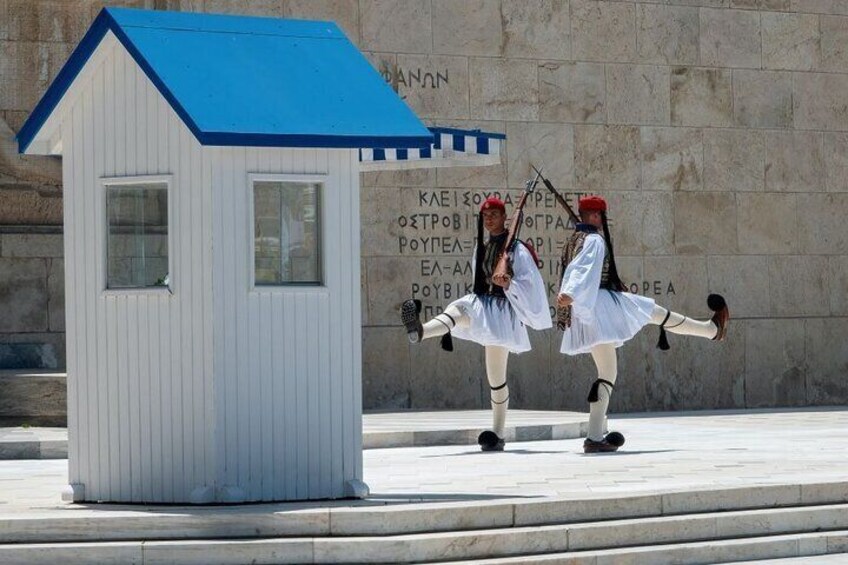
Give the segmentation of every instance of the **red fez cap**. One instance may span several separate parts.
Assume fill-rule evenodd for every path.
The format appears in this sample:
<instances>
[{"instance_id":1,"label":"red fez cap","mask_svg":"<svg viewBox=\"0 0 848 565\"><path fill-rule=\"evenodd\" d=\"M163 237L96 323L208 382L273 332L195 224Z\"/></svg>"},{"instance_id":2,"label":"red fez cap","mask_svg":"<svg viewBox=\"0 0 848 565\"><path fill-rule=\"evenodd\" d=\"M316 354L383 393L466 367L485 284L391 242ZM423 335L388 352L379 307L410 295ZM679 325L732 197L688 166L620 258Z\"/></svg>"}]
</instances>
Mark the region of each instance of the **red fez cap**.
<instances>
[{"instance_id":1,"label":"red fez cap","mask_svg":"<svg viewBox=\"0 0 848 565\"><path fill-rule=\"evenodd\" d=\"M499 209L500 211L505 213L505 205L502 200L498 198L493 196L486 199L481 206L480 210L481 212L489 210Z\"/></svg>"},{"instance_id":2,"label":"red fez cap","mask_svg":"<svg viewBox=\"0 0 848 565\"><path fill-rule=\"evenodd\" d=\"M607 209L607 203L601 196L586 196L580 198L578 204L578 210L592 212L605 212Z\"/></svg>"}]
</instances>

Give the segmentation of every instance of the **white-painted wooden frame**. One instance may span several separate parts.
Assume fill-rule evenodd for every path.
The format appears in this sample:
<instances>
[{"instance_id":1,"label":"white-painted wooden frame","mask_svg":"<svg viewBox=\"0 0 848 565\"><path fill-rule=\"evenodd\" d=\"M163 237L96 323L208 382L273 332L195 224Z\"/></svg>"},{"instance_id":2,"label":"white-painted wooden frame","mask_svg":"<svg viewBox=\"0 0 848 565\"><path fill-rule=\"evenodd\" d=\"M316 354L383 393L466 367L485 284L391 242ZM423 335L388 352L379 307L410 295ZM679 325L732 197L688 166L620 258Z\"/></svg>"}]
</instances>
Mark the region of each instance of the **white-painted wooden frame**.
<instances>
[{"instance_id":1,"label":"white-painted wooden frame","mask_svg":"<svg viewBox=\"0 0 848 565\"><path fill-rule=\"evenodd\" d=\"M248 220L249 278L249 293L299 292L328 292L327 283L327 266L326 261L327 253L325 248L327 224L326 201L326 188L328 175L324 174L255 173L248 173ZM255 276L255 207L254 182L308 183L320 185L319 194L319 227L320 283L283 283L275 285L256 285Z\"/></svg>"},{"instance_id":2,"label":"white-painted wooden frame","mask_svg":"<svg viewBox=\"0 0 848 565\"><path fill-rule=\"evenodd\" d=\"M98 235L103 246L102 258L103 272L101 280L101 296L133 294L174 294L176 276L174 272L174 207L172 202L173 194L172 188L173 182L173 175L133 175L135 176L103 177L99 179L101 195L99 200L102 207L99 215L100 219L98 231ZM165 184L165 190L167 195L168 245L168 284L164 286L113 288L108 287L108 220L107 198L109 189L115 187L131 187L135 185L150 185L152 184Z\"/></svg>"}]
</instances>

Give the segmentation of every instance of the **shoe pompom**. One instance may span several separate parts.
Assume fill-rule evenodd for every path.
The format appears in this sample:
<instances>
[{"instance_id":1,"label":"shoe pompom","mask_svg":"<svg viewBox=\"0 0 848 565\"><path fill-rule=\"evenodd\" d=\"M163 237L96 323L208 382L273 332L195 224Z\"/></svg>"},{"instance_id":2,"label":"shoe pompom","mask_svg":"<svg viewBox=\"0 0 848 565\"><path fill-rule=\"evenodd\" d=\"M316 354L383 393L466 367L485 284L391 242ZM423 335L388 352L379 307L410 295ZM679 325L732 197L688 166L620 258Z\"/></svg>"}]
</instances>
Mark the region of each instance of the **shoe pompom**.
<instances>
[{"instance_id":1,"label":"shoe pompom","mask_svg":"<svg viewBox=\"0 0 848 565\"><path fill-rule=\"evenodd\" d=\"M490 430L486 430L479 434L478 439L478 444L483 447L491 448L497 445L500 440L497 434Z\"/></svg>"},{"instance_id":2,"label":"shoe pompom","mask_svg":"<svg viewBox=\"0 0 848 565\"><path fill-rule=\"evenodd\" d=\"M609 443L617 447L621 446L625 443L625 439L623 434L614 431L609 433L605 436L605 440Z\"/></svg>"},{"instance_id":3,"label":"shoe pompom","mask_svg":"<svg viewBox=\"0 0 848 565\"><path fill-rule=\"evenodd\" d=\"M707 302L709 309L714 312L718 312L726 307L726 301L721 295L717 294L710 294L708 297Z\"/></svg>"}]
</instances>

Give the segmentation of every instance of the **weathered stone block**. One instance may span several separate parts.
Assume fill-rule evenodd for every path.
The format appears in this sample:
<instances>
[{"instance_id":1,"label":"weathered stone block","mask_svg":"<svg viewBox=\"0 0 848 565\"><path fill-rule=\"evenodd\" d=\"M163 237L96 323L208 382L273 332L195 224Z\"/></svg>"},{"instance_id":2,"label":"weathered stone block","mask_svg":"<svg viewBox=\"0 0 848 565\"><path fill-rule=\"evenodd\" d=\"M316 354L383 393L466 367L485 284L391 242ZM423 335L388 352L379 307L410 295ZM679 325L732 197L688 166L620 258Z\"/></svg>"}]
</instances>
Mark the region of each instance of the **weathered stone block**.
<instances>
[{"instance_id":1,"label":"weathered stone block","mask_svg":"<svg viewBox=\"0 0 848 565\"><path fill-rule=\"evenodd\" d=\"M739 67L760 68L761 59L760 14L752 11L708 9L700 9L700 50L701 64L719 67Z\"/></svg>"},{"instance_id":2,"label":"weathered stone block","mask_svg":"<svg viewBox=\"0 0 848 565\"><path fill-rule=\"evenodd\" d=\"M507 57L565 60L570 58L571 32L569 6L568 0L502 0L500 9L503 26L503 55Z\"/></svg>"},{"instance_id":3,"label":"weathered stone block","mask_svg":"<svg viewBox=\"0 0 848 565\"><path fill-rule=\"evenodd\" d=\"M845 345L848 341L848 321L844 318L832 318L828 319L809 319L805 321L806 331L805 341L807 374L807 404L842 404L848 393L848 381L845 377L848 366L848 349Z\"/></svg>"},{"instance_id":4,"label":"weathered stone block","mask_svg":"<svg viewBox=\"0 0 848 565\"><path fill-rule=\"evenodd\" d=\"M848 255L828 256L828 282L830 293L830 307L832 316L848 316Z\"/></svg>"},{"instance_id":5,"label":"weathered stone block","mask_svg":"<svg viewBox=\"0 0 848 565\"><path fill-rule=\"evenodd\" d=\"M398 92L420 117L468 119L469 115L469 105L468 94L469 90L468 62L467 58L427 55L398 55L397 67L392 75L398 86Z\"/></svg>"},{"instance_id":6,"label":"weathered stone block","mask_svg":"<svg viewBox=\"0 0 848 565\"><path fill-rule=\"evenodd\" d=\"M745 391L745 407L784 406L802 406L806 404L806 363L804 347L805 333L805 322L801 320L758 320L746 322Z\"/></svg>"},{"instance_id":7,"label":"weathered stone block","mask_svg":"<svg viewBox=\"0 0 848 565\"><path fill-rule=\"evenodd\" d=\"M431 346L437 343L426 343L414 346L408 343L405 330L399 324L395 327L363 327L362 332L362 361L363 409L396 410L410 408L410 384L409 379L410 371L409 360L411 347Z\"/></svg>"},{"instance_id":8,"label":"weathered stone block","mask_svg":"<svg viewBox=\"0 0 848 565\"><path fill-rule=\"evenodd\" d=\"M70 0L43 2L35 6L28 0L7 0L6 17L5 24L7 37L12 40L41 41L76 43L82 38L90 22L86 2L79 0Z\"/></svg>"},{"instance_id":9,"label":"weathered stone block","mask_svg":"<svg viewBox=\"0 0 848 565\"><path fill-rule=\"evenodd\" d=\"M707 258L708 274L708 292L722 294L729 302L730 308L733 316L746 318L755 317L765 317L769 315L769 287L768 260L766 256L740 255L742 256L711 256ZM739 247L744 253L748 252L743 241Z\"/></svg>"},{"instance_id":10,"label":"weathered stone block","mask_svg":"<svg viewBox=\"0 0 848 565\"><path fill-rule=\"evenodd\" d=\"M672 197L669 193L624 191L604 194L609 203L609 216L610 226L617 253L623 255L659 255L673 253L673 227Z\"/></svg>"},{"instance_id":11,"label":"weathered stone block","mask_svg":"<svg viewBox=\"0 0 848 565\"><path fill-rule=\"evenodd\" d=\"M708 191L762 191L764 187L764 165L765 151L762 132L751 130L737 130L705 129L704 134L704 189Z\"/></svg>"},{"instance_id":12,"label":"weathered stone block","mask_svg":"<svg viewBox=\"0 0 848 565\"><path fill-rule=\"evenodd\" d=\"M281 0L279 9L281 17L291 18L325 20L332 21L338 24L353 42L359 44L359 0Z\"/></svg>"},{"instance_id":13,"label":"weathered stone block","mask_svg":"<svg viewBox=\"0 0 848 565\"><path fill-rule=\"evenodd\" d=\"M262 0L247 2L243 2L236 0L204 0L203 5L204 11L214 13L222 13L274 17L280 17L280 3L276 0Z\"/></svg>"},{"instance_id":14,"label":"weathered stone block","mask_svg":"<svg viewBox=\"0 0 848 565\"><path fill-rule=\"evenodd\" d=\"M641 186L641 179L639 157L640 149L639 128L626 126L577 125L574 127L575 153L575 185L577 189L591 193L613 190L639 190Z\"/></svg>"},{"instance_id":15,"label":"weathered stone block","mask_svg":"<svg viewBox=\"0 0 848 565\"><path fill-rule=\"evenodd\" d=\"M429 0L366 0L359 3L360 37L360 45L367 50L409 53L428 53L432 51L433 37L431 27L431 4Z\"/></svg>"},{"instance_id":16,"label":"weathered stone block","mask_svg":"<svg viewBox=\"0 0 848 565\"><path fill-rule=\"evenodd\" d=\"M802 253L831 254L845 254L848 249L848 230L845 225L848 214L848 193L834 193L830 194L808 194L803 196L803 212L798 214L798 231ZM807 211L816 211L808 214Z\"/></svg>"},{"instance_id":17,"label":"weathered stone block","mask_svg":"<svg viewBox=\"0 0 848 565\"><path fill-rule=\"evenodd\" d=\"M488 56L503 56L504 34L500 0L469 0L462 2L456 2L452 0L432 0L433 34L434 52L455 55Z\"/></svg>"},{"instance_id":18,"label":"weathered stone block","mask_svg":"<svg viewBox=\"0 0 848 565\"><path fill-rule=\"evenodd\" d=\"M848 134L840 133L828 133L823 133L824 141L824 163L826 175L826 182L827 190L833 192L844 192L848 191Z\"/></svg>"},{"instance_id":19,"label":"weathered stone block","mask_svg":"<svg viewBox=\"0 0 848 565\"><path fill-rule=\"evenodd\" d=\"M657 5L649 4L637 4L636 9L637 45L638 58L640 62L655 63L671 65L698 64L699 32L699 14L696 8Z\"/></svg>"},{"instance_id":20,"label":"weathered stone block","mask_svg":"<svg viewBox=\"0 0 848 565\"><path fill-rule=\"evenodd\" d=\"M510 402L510 408L516 408L542 410L553 410L558 409L558 404L552 394L552 382L551 363L557 359L552 359L550 342L552 338L559 337L561 333L551 330L537 331L529 330L532 351L517 355L511 354L508 361L508 378ZM484 387L483 404L487 404L487 393Z\"/></svg>"},{"instance_id":21,"label":"weathered stone block","mask_svg":"<svg viewBox=\"0 0 848 565\"><path fill-rule=\"evenodd\" d=\"M485 371L484 348L474 342L454 339L454 352L445 352L440 348L438 339L432 339L410 348L410 358L411 408L416 409L473 409L488 408L488 384Z\"/></svg>"},{"instance_id":22,"label":"weathered stone block","mask_svg":"<svg viewBox=\"0 0 848 565\"><path fill-rule=\"evenodd\" d=\"M360 199L361 251L363 257L386 255L391 255L399 253L398 240L403 234L398 224L399 218L404 212L400 209L402 189L379 187L362 187Z\"/></svg>"},{"instance_id":23,"label":"weathered stone block","mask_svg":"<svg viewBox=\"0 0 848 565\"><path fill-rule=\"evenodd\" d=\"M773 69L802 70L815 70L821 66L821 40L819 30L819 17L815 15L797 14L763 13L761 17L762 33L763 67Z\"/></svg>"},{"instance_id":24,"label":"weathered stone block","mask_svg":"<svg viewBox=\"0 0 848 565\"><path fill-rule=\"evenodd\" d=\"M799 252L797 214L797 200L795 194L778 194L770 192L753 194L737 194L739 250L745 253L778 255Z\"/></svg>"},{"instance_id":25,"label":"weathered stone block","mask_svg":"<svg viewBox=\"0 0 848 565\"><path fill-rule=\"evenodd\" d=\"M774 11L793 11L791 5L791 0L730 0L730 7L744 9L754 9Z\"/></svg>"},{"instance_id":26,"label":"weathered stone block","mask_svg":"<svg viewBox=\"0 0 848 565\"><path fill-rule=\"evenodd\" d=\"M65 294L64 261L60 258L50 259L50 266L48 270L48 279L47 283L48 297L48 307L49 327L50 331L59 332L65 332Z\"/></svg>"},{"instance_id":27,"label":"weathered stone block","mask_svg":"<svg viewBox=\"0 0 848 565\"><path fill-rule=\"evenodd\" d=\"M645 190L664 190L669 191L692 190L703 190L703 138L701 130L688 128L666 128L644 127L641 131L642 161L642 185Z\"/></svg>"},{"instance_id":28,"label":"weathered stone block","mask_svg":"<svg viewBox=\"0 0 848 565\"><path fill-rule=\"evenodd\" d=\"M791 11L796 12L802 12L826 14L848 14L848 7L843 0L791 0Z\"/></svg>"},{"instance_id":29,"label":"weathered stone block","mask_svg":"<svg viewBox=\"0 0 848 565\"><path fill-rule=\"evenodd\" d=\"M731 322L725 342L717 342L698 337L669 335L671 349L665 352L652 347L647 351L650 376L646 382L648 405L647 410L672 410L691 409L705 405L717 408L740 408L744 406L745 350L745 332L742 324ZM705 297L701 297L702 305L694 311L684 313L704 319L708 317L706 310Z\"/></svg>"},{"instance_id":30,"label":"weathered stone block","mask_svg":"<svg viewBox=\"0 0 848 565\"><path fill-rule=\"evenodd\" d=\"M9 24L10 20L8 12L8 0L0 0L0 41L8 39L9 29Z\"/></svg>"},{"instance_id":31,"label":"weathered stone block","mask_svg":"<svg viewBox=\"0 0 848 565\"><path fill-rule=\"evenodd\" d=\"M63 245L63 238L62 234L19 234L9 233L0 235L0 251L3 257L62 257L64 252Z\"/></svg>"},{"instance_id":32,"label":"weathered stone block","mask_svg":"<svg viewBox=\"0 0 848 565\"><path fill-rule=\"evenodd\" d=\"M633 62L636 58L636 42L635 9L634 5L622 2L587 0L572 0L571 5L572 41L572 56L579 61Z\"/></svg>"},{"instance_id":33,"label":"weathered stone block","mask_svg":"<svg viewBox=\"0 0 848 565\"><path fill-rule=\"evenodd\" d=\"M848 18L837 16L820 16L821 44L821 69L833 72L848 72Z\"/></svg>"},{"instance_id":34,"label":"weathered stone block","mask_svg":"<svg viewBox=\"0 0 848 565\"><path fill-rule=\"evenodd\" d=\"M823 256L771 256L769 260L769 266L771 314L775 316L827 316L830 312L827 273L827 258Z\"/></svg>"},{"instance_id":35,"label":"weathered stone block","mask_svg":"<svg viewBox=\"0 0 848 565\"><path fill-rule=\"evenodd\" d=\"M848 91L848 75L812 73L798 74L793 82L793 106L794 128L801 129L839 131L848 130L848 106L844 102L843 92Z\"/></svg>"},{"instance_id":36,"label":"weathered stone block","mask_svg":"<svg viewBox=\"0 0 848 565\"><path fill-rule=\"evenodd\" d=\"M603 123L606 119L604 65L592 63L545 63L539 67L540 119L546 121Z\"/></svg>"},{"instance_id":37,"label":"weathered stone block","mask_svg":"<svg viewBox=\"0 0 848 565\"><path fill-rule=\"evenodd\" d=\"M0 309L4 314L0 318L0 332L42 332L48 330L48 310L47 267L45 259L25 258L1 258L0 263Z\"/></svg>"},{"instance_id":38,"label":"weathered stone block","mask_svg":"<svg viewBox=\"0 0 848 565\"><path fill-rule=\"evenodd\" d=\"M471 115L475 118L501 120L538 120L539 106L537 65L530 61L495 59L471 59L469 63L470 71L470 99Z\"/></svg>"},{"instance_id":39,"label":"weathered stone block","mask_svg":"<svg viewBox=\"0 0 848 565\"><path fill-rule=\"evenodd\" d=\"M671 5L689 6L698 7L707 7L716 8L729 7L730 3L730 0L666 0L664 3Z\"/></svg>"},{"instance_id":40,"label":"weathered stone block","mask_svg":"<svg viewBox=\"0 0 848 565\"><path fill-rule=\"evenodd\" d=\"M792 86L792 74L787 72L760 71L756 70L733 70L733 102L735 123L740 126L752 127L785 128L792 127L793 119Z\"/></svg>"},{"instance_id":41,"label":"weathered stone block","mask_svg":"<svg viewBox=\"0 0 848 565\"><path fill-rule=\"evenodd\" d=\"M673 288L673 292L668 292L661 298L655 296L662 306L691 317L701 317L705 309L705 302L708 292L707 262L705 257L680 257L645 257L644 261L645 279L660 281L667 289L670 284Z\"/></svg>"},{"instance_id":42,"label":"weathered stone block","mask_svg":"<svg viewBox=\"0 0 848 565\"><path fill-rule=\"evenodd\" d=\"M700 69L685 67L674 68L671 75L671 122L676 125L711 126L729 126L732 122L732 99L731 74L729 70L715 69Z\"/></svg>"},{"instance_id":43,"label":"weathered stone block","mask_svg":"<svg viewBox=\"0 0 848 565\"><path fill-rule=\"evenodd\" d=\"M765 187L766 191L817 192L826 190L824 163L823 134L816 132L778 132L766 131L765 136L766 157L765 174Z\"/></svg>"},{"instance_id":44,"label":"weathered stone block","mask_svg":"<svg viewBox=\"0 0 848 565\"><path fill-rule=\"evenodd\" d=\"M674 240L676 253L687 255L735 254L738 250L737 241L737 208L733 198L721 193L674 193Z\"/></svg>"},{"instance_id":45,"label":"weathered stone block","mask_svg":"<svg viewBox=\"0 0 848 565\"><path fill-rule=\"evenodd\" d=\"M670 74L667 66L633 65L606 65L606 102L609 123L653 125L666 125L670 123Z\"/></svg>"},{"instance_id":46,"label":"weathered stone block","mask_svg":"<svg viewBox=\"0 0 848 565\"><path fill-rule=\"evenodd\" d=\"M510 122L507 125L508 187L513 188L522 188L527 179L533 177L532 165L543 171L543 174L560 188L570 188L573 184L573 163L574 143L572 126L565 124ZM540 185L540 190L546 190Z\"/></svg>"}]
</instances>

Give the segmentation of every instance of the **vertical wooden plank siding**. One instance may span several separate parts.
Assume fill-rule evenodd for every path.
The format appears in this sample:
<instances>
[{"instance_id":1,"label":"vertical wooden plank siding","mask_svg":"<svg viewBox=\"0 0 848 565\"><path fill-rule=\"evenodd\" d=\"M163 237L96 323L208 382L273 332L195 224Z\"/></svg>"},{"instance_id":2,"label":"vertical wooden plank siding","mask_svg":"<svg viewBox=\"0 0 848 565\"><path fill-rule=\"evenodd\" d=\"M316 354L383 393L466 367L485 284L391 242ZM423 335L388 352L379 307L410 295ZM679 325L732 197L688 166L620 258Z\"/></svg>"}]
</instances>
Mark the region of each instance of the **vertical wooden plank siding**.
<instances>
[{"instance_id":1,"label":"vertical wooden plank siding","mask_svg":"<svg viewBox=\"0 0 848 565\"><path fill-rule=\"evenodd\" d=\"M84 484L86 500L156 501L167 502L189 501L193 489L215 483L215 473L204 467L215 458L206 452L212 448L208 400L212 398L212 361L203 357L212 352L211 307L212 300L211 239L211 191L203 187L203 179L212 179L208 164L197 141L122 47L115 47L80 88L80 94L65 112L62 125L64 182L67 196L65 209L67 352L69 396L69 483ZM171 213L169 253L173 264L173 294L158 292L104 292L106 211L102 178L170 174L169 204Z\"/></svg>"},{"instance_id":2,"label":"vertical wooden plank siding","mask_svg":"<svg viewBox=\"0 0 848 565\"><path fill-rule=\"evenodd\" d=\"M213 500L274 500L343 497L347 480L362 479L359 224L359 176L355 150L202 147L122 47L116 44L80 87L80 94L63 114L64 181L68 196L65 209L66 299L69 399L69 482L84 485L86 500L149 502L188 502L198 492L208 492ZM251 174L322 175L322 287L251 287L253 233ZM106 217L103 177L129 177L144 175L168 175L170 290L106 291Z\"/></svg>"},{"instance_id":3,"label":"vertical wooden plank siding","mask_svg":"<svg viewBox=\"0 0 848 565\"><path fill-rule=\"evenodd\" d=\"M361 478L361 407L359 271L358 161L354 150L223 148L203 148L215 157L213 215L214 323L215 389L227 392L216 396L218 433L227 438L218 456L238 468L227 468L225 485L243 493L246 500L269 500L342 497L346 481ZM249 211L253 190L247 177L252 173L324 175L323 200L323 287L250 287L250 248L253 244L254 225Z\"/></svg>"}]
</instances>

